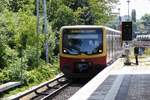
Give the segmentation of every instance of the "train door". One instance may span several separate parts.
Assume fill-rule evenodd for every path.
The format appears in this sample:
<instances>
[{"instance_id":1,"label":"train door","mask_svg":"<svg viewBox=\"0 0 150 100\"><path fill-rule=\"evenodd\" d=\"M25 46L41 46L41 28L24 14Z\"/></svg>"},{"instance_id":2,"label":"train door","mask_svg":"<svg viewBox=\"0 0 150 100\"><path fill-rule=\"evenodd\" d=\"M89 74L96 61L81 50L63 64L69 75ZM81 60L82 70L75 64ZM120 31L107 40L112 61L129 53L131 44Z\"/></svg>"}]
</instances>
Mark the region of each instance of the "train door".
<instances>
[{"instance_id":1,"label":"train door","mask_svg":"<svg viewBox=\"0 0 150 100\"><path fill-rule=\"evenodd\" d=\"M114 35L114 58L116 58L117 54L117 50L118 52L117 47L118 47L117 44L118 46L117 41L117 35L114 31L113 37Z\"/></svg>"},{"instance_id":2,"label":"train door","mask_svg":"<svg viewBox=\"0 0 150 100\"><path fill-rule=\"evenodd\" d=\"M118 37L119 39L118 34L116 34L116 56L118 56L119 51L118 53L119 49L119 44Z\"/></svg>"},{"instance_id":3,"label":"train door","mask_svg":"<svg viewBox=\"0 0 150 100\"><path fill-rule=\"evenodd\" d=\"M110 60L110 33L107 29L107 39L106 37L107 41L107 64Z\"/></svg>"},{"instance_id":4,"label":"train door","mask_svg":"<svg viewBox=\"0 0 150 100\"><path fill-rule=\"evenodd\" d=\"M111 46L113 46L112 53L113 58L112 56L112 58L113 60L116 56L116 41L115 36L115 32L112 32L112 41L113 45Z\"/></svg>"},{"instance_id":5,"label":"train door","mask_svg":"<svg viewBox=\"0 0 150 100\"><path fill-rule=\"evenodd\" d=\"M114 57L114 33L112 31L112 60Z\"/></svg>"},{"instance_id":6,"label":"train door","mask_svg":"<svg viewBox=\"0 0 150 100\"><path fill-rule=\"evenodd\" d=\"M110 52L109 62L112 58L112 34L110 30L109 38L110 42L109 40Z\"/></svg>"}]
</instances>

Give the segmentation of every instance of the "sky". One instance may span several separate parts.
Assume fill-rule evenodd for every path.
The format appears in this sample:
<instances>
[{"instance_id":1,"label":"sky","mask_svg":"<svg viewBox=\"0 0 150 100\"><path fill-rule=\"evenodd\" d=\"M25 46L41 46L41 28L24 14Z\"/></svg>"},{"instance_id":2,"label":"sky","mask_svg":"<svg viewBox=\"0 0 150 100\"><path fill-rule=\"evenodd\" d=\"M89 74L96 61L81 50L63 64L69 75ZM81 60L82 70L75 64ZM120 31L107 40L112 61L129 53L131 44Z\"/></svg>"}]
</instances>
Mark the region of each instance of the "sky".
<instances>
[{"instance_id":1,"label":"sky","mask_svg":"<svg viewBox=\"0 0 150 100\"><path fill-rule=\"evenodd\" d=\"M136 15L137 19L139 19L146 13L150 14L150 0L128 0L130 1L129 6L129 10L130 8L129 12L131 16L132 9L135 9L136 11ZM117 7L116 9L120 8L120 14L121 16L126 15L128 15L128 5L127 0L119 0L120 2L120 3Z\"/></svg>"}]
</instances>

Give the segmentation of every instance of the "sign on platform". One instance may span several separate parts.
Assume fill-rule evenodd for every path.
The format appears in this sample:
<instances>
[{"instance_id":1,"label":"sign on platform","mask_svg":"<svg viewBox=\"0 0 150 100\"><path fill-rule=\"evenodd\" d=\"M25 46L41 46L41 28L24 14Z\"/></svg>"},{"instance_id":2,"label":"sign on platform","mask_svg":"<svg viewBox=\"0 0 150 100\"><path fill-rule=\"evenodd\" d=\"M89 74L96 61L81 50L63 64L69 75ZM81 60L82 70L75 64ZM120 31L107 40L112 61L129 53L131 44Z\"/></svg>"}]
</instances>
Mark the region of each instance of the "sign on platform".
<instances>
[{"instance_id":1,"label":"sign on platform","mask_svg":"<svg viewBox=\"0 0 150 100\"><path fill-rule=\"evenodd\" d=\"M133 46L138 47L145 47L150 48L150 41L134 41L133 44Z\"/></svg>"}]
</instances>

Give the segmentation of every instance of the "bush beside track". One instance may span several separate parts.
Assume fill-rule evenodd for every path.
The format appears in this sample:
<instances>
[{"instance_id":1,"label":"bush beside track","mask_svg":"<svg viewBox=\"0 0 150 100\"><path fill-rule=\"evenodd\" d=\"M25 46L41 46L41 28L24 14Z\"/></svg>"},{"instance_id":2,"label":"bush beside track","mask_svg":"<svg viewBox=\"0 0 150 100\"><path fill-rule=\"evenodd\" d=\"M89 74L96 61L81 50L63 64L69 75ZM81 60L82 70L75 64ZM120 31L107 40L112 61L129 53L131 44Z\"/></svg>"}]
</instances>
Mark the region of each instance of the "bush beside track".
<instances>
[{"instance_id":1,"label":"bush beside track","mask_svg":"<svg viewBox=\"0 0 150 100\"><path fill-rule=\"evenodd\" d=\"M33 86L35 86L41 83L49 80L55 77L59 72L58 63L56 62L52 65L43 63L43 65L38 67L38 68L33 69L29 71L25 70L23 71L22 80L22 85L20 87L13 89L10 90L5 92L6 93L0 94L0 98L6 97L12 95L13 95L20 92L24 91L32 87ZM11 73L8 72L10 71L7 71L12 69L11 68L9 69L8 67L8 69L2 70L0 74L0 78L2 78L8 80L9 80L10 76L12 77L13 77L17 77L15 76L16 74L14 73L12 74L12 70L11 72L10 70ZM10 75L13 75L14 76L12 76Z\"/></svg>"}]
</instances>

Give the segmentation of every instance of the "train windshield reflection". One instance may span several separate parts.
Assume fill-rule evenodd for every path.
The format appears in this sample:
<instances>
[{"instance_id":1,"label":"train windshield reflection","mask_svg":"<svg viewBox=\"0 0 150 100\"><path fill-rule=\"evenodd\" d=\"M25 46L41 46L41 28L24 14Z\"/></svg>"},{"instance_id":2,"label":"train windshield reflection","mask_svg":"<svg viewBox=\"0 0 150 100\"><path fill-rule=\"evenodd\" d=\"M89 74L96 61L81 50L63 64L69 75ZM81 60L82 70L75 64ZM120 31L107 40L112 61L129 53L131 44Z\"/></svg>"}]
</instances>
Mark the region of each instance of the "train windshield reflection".
<instances>
[{"instance_id":1,"label":"train windshield reflection","mask_svg":"<svg viewBox=\"0 0 150 100\"><path fill-rule=\"evenodd\" d=\"M70 54L95 54L102 53L102 31L99 29L85 30L85 29L83 30L69 31L65 31L63 34L63 53Z\"/></svg>"}]
</instances>

